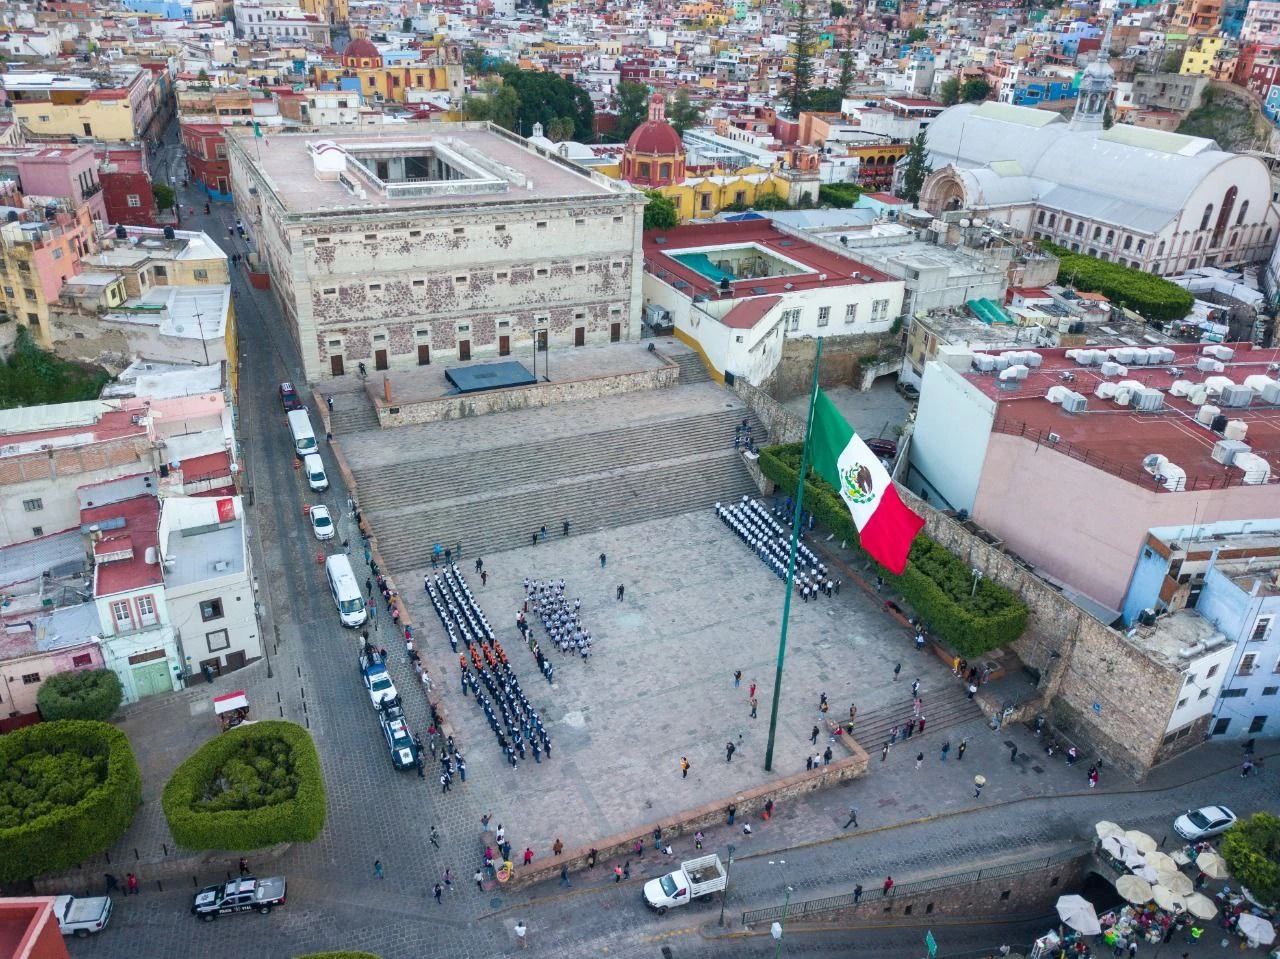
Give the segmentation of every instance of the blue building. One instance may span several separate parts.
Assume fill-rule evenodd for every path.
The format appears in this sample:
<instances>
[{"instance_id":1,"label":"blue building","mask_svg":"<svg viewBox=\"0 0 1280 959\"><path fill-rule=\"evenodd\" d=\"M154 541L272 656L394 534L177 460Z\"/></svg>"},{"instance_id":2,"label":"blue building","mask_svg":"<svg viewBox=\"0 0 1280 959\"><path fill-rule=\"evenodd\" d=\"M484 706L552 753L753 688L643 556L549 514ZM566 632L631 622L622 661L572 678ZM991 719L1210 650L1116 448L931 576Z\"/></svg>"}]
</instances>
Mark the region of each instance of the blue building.
<instances>
[{"instance_id":1,"label":"blue building","mask_svg":"<svg viewBox=\"0 0 1280 959\"><path fill-rule=\"evenodd\" d=\"M1018 80L1014 88L1012 102L1016 105L1029 106L1033 107L1044 102L1075 99L1078 88L1074 78L1055 77L1030 77Z\"/></svg>"},{"instance_id":2,"label":"blue building","mask_svg":"<svg viewBox=\"0 0 1280 959\"><path fill-rule=\"evenodd\" d=\"M182 20L190 22L194 19L191 0L123 0L123 7L129 11L157 16L170 20Z\"/></svg>"}]
</instances>

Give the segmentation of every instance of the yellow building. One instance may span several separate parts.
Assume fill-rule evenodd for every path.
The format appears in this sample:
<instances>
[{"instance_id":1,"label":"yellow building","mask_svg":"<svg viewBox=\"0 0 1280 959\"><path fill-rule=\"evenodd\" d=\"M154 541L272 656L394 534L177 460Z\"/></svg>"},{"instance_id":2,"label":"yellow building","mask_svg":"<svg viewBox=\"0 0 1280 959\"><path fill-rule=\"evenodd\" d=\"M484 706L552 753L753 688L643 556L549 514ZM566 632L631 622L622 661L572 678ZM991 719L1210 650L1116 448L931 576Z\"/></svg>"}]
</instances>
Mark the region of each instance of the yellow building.
<instances>
[{"instance_id":1,"label":"yellow building","mask_svg":"<svg viewBox=\"0 0 1280 959\"><path fill-rule=\"evenodd\" d=\"M1200 36L1193 45L1189 46L1184 54L1179 72L1183 75L1198 75L1209 76L1213 75L1215 60L1224 47L1225 41L1223 37L1217 36Z\"/></svg>"},{"instance_id":2,"label":"yellow building","mask_svg":"<svg viewBox=\"0 0 1280 959\"><path fill-rule=\"evenodd\" d=\"M46 96L38 97L9 95L15 116L29 134L38 137L90 137L101 140L129 142L139 139L145 127L145 120L140 124L126 88L76 91L52 89L46 92Z\"/></svg>"},{"instance_id":3,"label":"yellow building","mask_svg":"<svg viewBox=\"0 0 1280 959\"><path fill-rule=\"evenodd\" d=\"M51 341L50 306L57 304L64 284L82 271L81 260L95 250L95 233L90 206L86 203L74 212L61 206L53 219L46 218L38 207L30 220L9 222L0 227L0 277L3 281L0 305L11 320L27 327L37 345L47 348Z\"/></svg>"},{"instance_id":4,"label":"yellow building","mask_svg":"<svg viewBox=\"0 0 1280 959\"><path fill-rule=\"evenodd\" d=\"M349 43L340 57L340 64L320 64L312 67L312 80L315 85L331 84L340 87L354 79L358 81L360 91L368 101L378 99L395 102L413 102L413 91L445 91L457 97L462 96L464 76L460 48L455 44L442 44L433 49L423 50L421 59L414 63L386 65L379 50L368 39L358 38Z\"/></svg>"},{"instance_id":5,"label":"yellow building","mask_svg":"<svg viewBox=\"0 0 1280 959\"><path fill-rule=\"evenodd\" d=\"M344 23L349 19L348 8L348 0L300 0L301 9L307 13L319 16L331 24L338 23Z\"/></svg>"}]
</instances>

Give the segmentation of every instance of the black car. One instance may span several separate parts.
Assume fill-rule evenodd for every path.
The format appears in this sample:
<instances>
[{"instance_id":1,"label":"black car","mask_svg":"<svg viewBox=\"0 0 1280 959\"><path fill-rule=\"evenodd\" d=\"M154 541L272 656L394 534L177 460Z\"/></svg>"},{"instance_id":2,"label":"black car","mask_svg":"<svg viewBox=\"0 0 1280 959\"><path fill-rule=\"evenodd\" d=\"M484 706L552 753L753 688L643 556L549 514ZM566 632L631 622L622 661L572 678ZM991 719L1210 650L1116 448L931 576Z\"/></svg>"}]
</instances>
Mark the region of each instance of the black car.
<instances>
[{"instance_id":1,"label":"black car","mask_svg":"<svg viewBox=\"0 0 1280 959\"><path fill-rule=\"evenodd\" d=\"M284 410L287 412L303 409L303 405L292 383L288 382L282 382L279 387L279 393Z\"/></svg>"},{"instance_id":2,"label":"black car","mask_svg":"<svg viewBox=\"0 0 1280 959\"><path fill-rule=\"evenodd\" d=\"M912 384L900 381L896 385L895 389L905 398L911 401L918 399L919 395L919 390Z\"/></svg>"},{"instance_id":3,"label":"black car","mask_svg":"<svg viewBox=\"0 0 1280 959\"><path fill-rule=\"evenodd\" d=\"M895 457L898 449L897 444L894 440L882 438L873 438L866 440L867 447L878 457L884 459L891 459Z\"/></svg>"}]
</instances>

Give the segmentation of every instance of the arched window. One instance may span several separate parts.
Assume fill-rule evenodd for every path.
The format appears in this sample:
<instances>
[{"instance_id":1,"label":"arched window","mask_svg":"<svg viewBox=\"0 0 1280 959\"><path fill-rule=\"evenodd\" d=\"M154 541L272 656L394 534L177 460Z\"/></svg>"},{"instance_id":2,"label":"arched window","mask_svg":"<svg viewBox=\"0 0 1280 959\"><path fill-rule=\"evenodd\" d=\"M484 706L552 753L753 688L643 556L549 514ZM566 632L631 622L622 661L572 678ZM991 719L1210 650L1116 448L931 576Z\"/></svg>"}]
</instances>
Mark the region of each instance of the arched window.
<instances>
[{"instance_id":1,"label":"arched window","mask_svg":"<svg viewBox=\"0 0 1280 959\"><path fill-rule=\"evenodd\" d=\"M659 178L665 180L671 178L671 163L662 163L659 168Z\"/></svg>"},{"instance_id":2,"label":"arched window","mask_svg":"<svg viewBox=\"0 0 1280 959\"><path fill-rule=\"evenodd\" d=\"M1042 210L1038 212L1037 219L1037 225L1044 225L1045 221L1045 212Z\"/></svg>"},{"instance_id":3,"label":"arched window","mask_svg":"<svg viewBox=\"0 0 1280 959\"><path fill-rule=\"evenodd\" d=\"M1272 229L1268 228L1265 232L1264 237L1264 242L1269 243L1272 238Z\"/></svg>"},{"instance_id":4,"label":"arched window","mask_svg":"<svg viewBox=\"0 0 1280 959\"><path fill-rule=\"evenodd\" d=\"M1203 214L1199 229L1202 230L1208 230L1213 211L1213 205L1209 203L1206 207Z\"/></svg>"},{"instance_id":5,"label":"arched window","mask_svg":"<svg viewBox=\"0 0 1280 959\"><path fill-rule=\"evenodd\" d=\"M1194 243L1194 248L1196 251L1200 250L1203 242L1203 237L1197 236Z\"/></svg>"},{"instance_id":6,"label":"arched window","mask_svg":"<svg viewBox=\"0 0 1280 959\"><path fill-rule=\"evenodd\" d=\"M1239 234L1236 232L1232 232L1230 239L1230 245L1233 247L1237 245L1239 237Z\"/></svg>"},{"instance_id":7,"label":"arched window","mask_svg":"<svg viewBox=\"0 0 1280 959\"><path fill-rule=\"evenodd\" d=\"M638 168L638 176L643 179L646 179L650 177L650 164L647 162L640 162Z\"/></svg>"},{"instance_id":8,"label":"arched window","mask_svg":"<svg viewBox=\"0 0 1280 959\"><path fill-rule=\"evenodd\" d=\"M1069 217L1064 219L1063 226L1064 232L1070 232L1072 225L1072 221Z\"/></svg>"},{"instance_id":9,"label":"arched window","mask_svg":"<svg viewBox=\"0 0 1280 959\"><path fill-rule=\"evenodd\" d=\"M1249 206L1249 200L1246 199L1241 205L1236 222L1236 226L1242 226L1245 220Z\"/></svg>"},{"instance_id":10,"label":"arched window","mask_svg":"<svg viewBox=\"0 0 1280 959\"><path fill-rule=\"evenodd\" d=\"M1056 228L1056 224L1057 220L1056 214L1050 214L1049 219L1049 226L1052 228Z\"/></svg>"},{"instance_id":11,"label":"arched window","mask_svg":"<svg viewBox=\"0 0 1280 959\"><path fill-rule=\"evenodd\" d=\"M1095 226L1093 233L1093 239L1096 240L1100 239L1102 232L1102 227Z\"/></svg>"},{"instance_id":12,"label":"arched window","mask_svg":"<svg viewBox=\"0 0 1280 959\"><path fill-rule=\"evenodd\" d=\"M1145 249L1145 240L1139 239L1137 243L1137 252L1143 253Z\"/></svg>"},{"instance_id":13,"label":"arched window","mask_svg":"<svg viewBox=\"0 0 1280 959\"><path fill-rule=\"evenodd\" d=\"M1115 230L1108 230L1106 237L1106 243L1110 244L1114 243L1115 237Z\"/></svg>"},{"instance_id":14,"label":"arched window","mask_svg":"<svg viewBox=\"0 0 1280 959\"><path fill-rule=\"evenodd\" d=\"M1084 229L1085 225L1083 221L1076 223L1075 236L1083 236Z\"/></svg>"},{"instance_id":15,"label":"arched window","mask_svg":"<svg viewBox=\"0 0 1280 959\"><path fill-rule=\"evenodd\" d=\"M1123 250L1128 251L1132 249L1133 239L1131 236L1125 236L1123 244Z\"/></svg>"}]
</instances>

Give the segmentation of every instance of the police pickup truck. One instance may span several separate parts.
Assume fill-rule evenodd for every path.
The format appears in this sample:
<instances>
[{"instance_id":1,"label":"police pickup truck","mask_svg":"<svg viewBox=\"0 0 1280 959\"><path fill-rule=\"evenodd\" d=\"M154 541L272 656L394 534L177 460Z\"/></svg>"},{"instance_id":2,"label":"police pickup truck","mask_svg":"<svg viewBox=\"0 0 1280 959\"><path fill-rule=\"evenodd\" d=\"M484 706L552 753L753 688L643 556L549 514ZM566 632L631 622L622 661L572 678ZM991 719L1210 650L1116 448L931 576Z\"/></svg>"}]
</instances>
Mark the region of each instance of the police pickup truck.
<instances>
[{"instance_id":1,"label":"police pickup truck","mask_svg":"<svg viewBox=\"0 0 1280 959\"><path fill-rule=\"evenodd\" d=\"M286 896L286 881L284 877L274 877L262 879L244 877L226 882L205 887L195 894L191 912L206 922L214 921L219 915L251 911L256 911L264 915L268 914L274 906L284 905Z\"/></svg>"},{"instance_id":2,"label":"police pickup truck","mask_svg":"<svg viewBox=\"0 0 1280 959\"><path fill-rule=\"evenodd\" d=\"M359 663L363 682L375 708L379 710L398 701L398 693L388 672L382 652L366 643L359 656Z\"/></svg>"},{"instance_id":3,"label":"police pickup truck","mask_svg":"<svg viewBox=\"0 0 1280 959\"><path fill-rule=\"evenodd\" d=\"M418 752L401 707L398 703L385 705L379 713L379 719L395 770L401 770L415 768L417 764Z\"/></svg>"}]
</instances>

